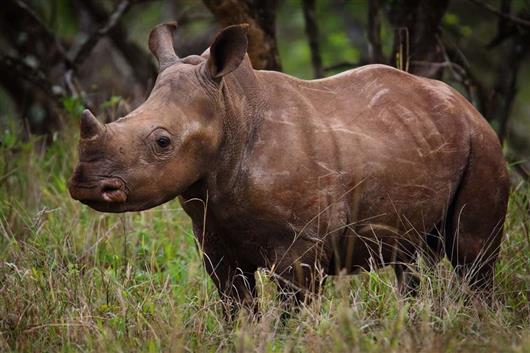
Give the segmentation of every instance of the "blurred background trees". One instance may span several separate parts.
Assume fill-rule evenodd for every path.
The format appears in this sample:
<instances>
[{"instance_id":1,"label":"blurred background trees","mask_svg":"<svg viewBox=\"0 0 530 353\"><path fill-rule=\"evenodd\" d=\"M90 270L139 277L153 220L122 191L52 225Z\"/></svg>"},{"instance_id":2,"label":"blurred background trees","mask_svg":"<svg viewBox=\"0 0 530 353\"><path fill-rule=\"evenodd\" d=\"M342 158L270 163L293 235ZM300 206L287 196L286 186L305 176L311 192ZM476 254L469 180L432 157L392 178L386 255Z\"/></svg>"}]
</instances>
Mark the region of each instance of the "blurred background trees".
<instances>
[{"instance_id":1,"label":"blurred background trees","mask_svg":"<svg viewBox=\"0 0 530 353\"><path fill-rule=\"evenodd\" d=\"M279 70L306 79L325 77L352 68L371 63L384 63L418 75L444 80L467 97L496 129L510 159L521 176L528 178L530 147L530 0L351 0L147 0L3 0L0 15L0 126L3 130L14 124L23 135L42 134L51 138L55 132L69 128L73 120L86 105L111 121L133 109L147 97L156 77L156 64L147 49L147 38L150 28L162 21L177 20L179 24L175 44L178 55L199 54L206 49L217 29L231 24L249 23L249 55L255 69Z\"/></svg>"}]
</instances>

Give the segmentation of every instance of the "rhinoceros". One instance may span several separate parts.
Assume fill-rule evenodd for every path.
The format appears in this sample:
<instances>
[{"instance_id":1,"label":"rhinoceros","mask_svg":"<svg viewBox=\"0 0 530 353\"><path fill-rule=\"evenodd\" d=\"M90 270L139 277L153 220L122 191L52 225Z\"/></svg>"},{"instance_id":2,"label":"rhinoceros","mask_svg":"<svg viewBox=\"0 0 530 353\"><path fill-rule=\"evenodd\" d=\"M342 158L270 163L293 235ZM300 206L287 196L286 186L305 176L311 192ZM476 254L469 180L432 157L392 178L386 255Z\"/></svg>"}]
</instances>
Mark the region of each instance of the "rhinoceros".
<instances>
[{"instance_id":1,"label":"rhinoceros","mask_svg":"<svg viewBox=\"0 0 530 353\"><path fill-rule=\"evenodd\" d=\"M399 288L409 288L415 284L414 266L420 254L434 263L446 255L458 274L477 287L490 288L502 238L510 182L498 137L480 113L461 94L442 82L415 76L385 65L366 65L328 78L306 81L278 72L252 69L247 53L247 25L224 27L204 54L178 58L172 45L175 23L163 23L152 29L148 46L160 64L157 80L147 100L128 115L108 124L101 124L89 110L83 113L80 125L79 161L69 182L70 196L101 212L143 211L178 197L185 212L190 216L206 269L223 298L239 305L252 302L256 292L254 273L259 268L268 269L283 292L301 300L319 291L322 275L348 274L389 265L394 267Z\"/></svg>"}]
</instances>

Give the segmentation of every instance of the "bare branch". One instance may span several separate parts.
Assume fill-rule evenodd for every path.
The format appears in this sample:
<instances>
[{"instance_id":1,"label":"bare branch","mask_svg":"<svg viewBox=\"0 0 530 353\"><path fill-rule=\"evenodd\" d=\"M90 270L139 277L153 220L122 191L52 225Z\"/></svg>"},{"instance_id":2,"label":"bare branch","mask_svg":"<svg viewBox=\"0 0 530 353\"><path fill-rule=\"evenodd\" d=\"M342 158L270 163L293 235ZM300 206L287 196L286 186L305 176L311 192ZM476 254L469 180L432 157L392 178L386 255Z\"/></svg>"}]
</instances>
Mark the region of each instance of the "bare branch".
<instances>
[{"instance_id":1,"label":"bare branch","mask_svg":"<svg viewBox=\"0 0 530 353\"><path fill-rule=\"evenodd\" d=\"M445 61L452 63L451 68L456 68L455 64L464 70L459 73L463 76L459 79L456 75L457 80L463 84L467 91L470 99L475 107L488 119L489 119L486 109L486 89L479 79L474 73L466 57L457 45L453 43L451 43L452 48L447 48L440 40L439 45L442 51ZM456 72L452 71L453 75Z\"/></svg>"},{"instance_id":2,"label":"bare branch","mask_svg":"<svg viewBox=\"0 0 530 353\"><path fill-rule=\"evenodd\" d=\"M8 72L22 78L38 87L47 95L52 98L57 99L62 96L61 92L54 92L53 85L48 79L46 75L40 70L30 66L20 59L7 55L0 54L0 70L3 71Z\"/></svg>"},{"instance_id":3,"label":"bare branch","mask_svg":"<svg viewBox=\"0 0 530 353\"><path fill-rule=\"evenodd\" d=\"M320 52L319 37L319 31L315 15L315 0L303 0L302 4L305 21L305 29L311 53L311 58L314 70L314 74L315 78L320 78L324 76L324 71L322 65L322 60Z\"/></svg>"},{"instance_id":4,"label":"bare branch","mask_svg":"<svg viewBox=\"0 0 530 353\"><path fill-rule=\"evenodd\" d=\"M502 12L498 10L492 6L479 0L467 0L483 8L496 15L504 18L514 23L515 24L530 28L530 21L521 18L507 13Z\"/></svg>"},{"instance_id":5,"label":"bare branch","mask_svg":"<svg viewBox=\"0 0 530 353\"><path fill-rule=\"evenodd\" d=\"M158 71L156 66L151 59L151 56L136 43L128 38L128 32L126 27L120 21L108 32L108 36L114 45L121 54L131 68L136 81L144 87L147 93L154 82ZM75 2L80 6L84 7L94 22L102 23L108 19L109 15L99 1L91 0L80 0ZM187 20L179 18L178 22L180 25ZM131 4L134 6L142 1L136 1Z\"/></svg>"},{"instance_id":6,"label":"bare branch","mask_svg":"<svg viewBox=\"0 0 530 353\"><path fill-rule=\"evenodd\" d=\"M530 39L528 36L518 36L513 39L509 51L505 60L506 63L510 63L509 65L503 64L500 70L495 88L495 93L499 96L500 102L500 106L495 115L496 120L499 122L499 128L498 135L501 142L504 140L507 134L508 124L514 100L517 93L517 80L520 69L524 59L530 49L528 42Z\"/></svg>"},{"instance_id":7,"label":"bare branch","mask_svg":"<svg viewBox=\"0 0 530 353\"><path fill-rule=\"evenodd\" d=\"M102 37L103 37L116 26L121 17L125 14L130 7L131 4L129 0L124 0L119 3L115 9L109 17L105 25L91 35L85 42L78 51L73 60L74 67L77 67L83 63L88 57L90 53Z\"/></svg>"},{"instance_id":8,"label":"bare branch","mask_svg":"<svg viewBox=\"0 0 530 353\"><path fill-rule=\"evenodd\" d=\"M47 116L42 122L32 122L26 121L28 131L40 133L45 133L63 126L61 115L64 92L60 87L53 85L44 72L39 69L30 66L18 58L0 54L0 76L3 80L2 85L13 99L21 116L25 116L29 110L29 106L36 103L43 107Z\"/></svg>"},{"instance_id":9,"label":"bare branch","mask_svg":"<svg viewBox=\"0 0 530 353\"><path fill-rule=\"evenodd\" d=\"M71 67L72 63L66 54L66 52L60 41L57 37L30 7L28 7L26 3L20 0L8 0L5 5L4 11L5 11L18 22L24 20L32 24L37 30L40 36L43 36L40 39L44 41L49 45L53 45L56 49L61 61L63 61L67 67Z\"/></svg>"},{"instance_id":10,"label":"bare branch","mask_svg":"<svg viewBox=\"0 0 530 353\"><path fill-rule=\"evenodd\" d=\"M516 26L507 19L499 15L497 23L497 31L496 35L485 48L491 49L501 44L507 39L517 32ZM500 9L501 12L508 14L511 12L511 6L512 0L501 0Z\"/></svg>"}]
</instances>

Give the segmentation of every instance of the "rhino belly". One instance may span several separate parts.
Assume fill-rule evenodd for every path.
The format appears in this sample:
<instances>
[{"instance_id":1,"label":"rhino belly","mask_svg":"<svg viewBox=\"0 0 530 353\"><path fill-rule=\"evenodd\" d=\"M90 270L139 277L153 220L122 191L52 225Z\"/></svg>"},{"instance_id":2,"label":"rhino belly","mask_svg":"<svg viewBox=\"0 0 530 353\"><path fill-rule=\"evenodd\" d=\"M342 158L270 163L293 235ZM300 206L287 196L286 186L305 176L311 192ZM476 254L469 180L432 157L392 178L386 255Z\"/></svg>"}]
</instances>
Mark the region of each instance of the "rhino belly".
<instances>
[{"instance_id":1,"label":"rhino belly","mask_svg":"<svg viewBox=\"0 0 530 353\"><path fill-rule=\"evenodd\" d=\"M445 216L454 196L466 166L465 155L417 163L417 168L407 168L406 164L401 166L395 161L387 166L384 173L375 173L366 177L364 186L357 196L350 198L350 225L338 241L341 251L339 262L350 270L358 268L368 268L372 265L382 265L394 262L408 262L413 258L416 251L427 246L426 241L429 234L439 235L438 231L443 229Z\"/></svg>"}]
</instances>

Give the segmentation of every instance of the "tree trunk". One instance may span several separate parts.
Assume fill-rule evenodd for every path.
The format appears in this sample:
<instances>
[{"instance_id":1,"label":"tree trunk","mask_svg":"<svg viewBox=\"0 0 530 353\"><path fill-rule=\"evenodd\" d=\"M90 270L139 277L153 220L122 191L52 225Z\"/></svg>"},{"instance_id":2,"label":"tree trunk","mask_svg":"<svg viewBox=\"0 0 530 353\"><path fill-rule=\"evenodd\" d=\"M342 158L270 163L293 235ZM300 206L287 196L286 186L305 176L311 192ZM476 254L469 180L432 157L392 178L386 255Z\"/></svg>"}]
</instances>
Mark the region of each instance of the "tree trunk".
<instances>
[{"instance_id":1,"label":"tree trunk","mask_svg":"<svg viewBox=\"0 0 530 353\"><path fill-rule=\"evenodd\" d=\"M254 69L281 70L281 66L277 46L275 31L275 22L276 0L202 0L214 15L222 27L237 24L246 23L250 25L248 35L249 41L248 53Z\"/></svg>"},{"instance_id":2,"label":"tree trunk","mask_svg":"<svg viewBox=\"0 0 530 353\"><path fill-rule=\"evenodd\" d=\"M132 70L135 78L138 83L143 85L147 94L154 83L158 71L151 58L142 48L128 38L127 31L125 27L119 22L108 34L114 46L120 51ZM80 1L79 5L84 6L95 23L103 23L109 18L109 14L105 10L98 1L88 0L84 1Z\"/></svg>"},{"instance_id":3,"label":"tree trunk","mask_svg":"<svg viewBox=\"0 0 530 353\"><path fill-rule=\"evenodd\" d=\"M409 45L406 51L408 54L407 63L402 65L409 68L409 72L426 77L441 79L443 72L443 66L436 63L440 63L445 61L443 49L439 42L440 24L449 4L449 0L426 1L416 0L396 0L391 3L389 14L389 20L396 30L396 34L394 44L394 57L398 53L401 45ZM408 31L408 44L399 40Z\"/></svg>"},{"instance_id":4,"label":"tree trunk","mask_svg":"<svg viewBox=\"0 0 530 353\"><path fill-rule=\"evenodd\" d=\"M379 0L369 0L368 19L368 30L367 30L369 46L369 57L371 63L385 63L385 60L382 47L381 34L381 16L380 11L381 5Z\"/></svg>"},{"instance_id":5,"label":"tree trunk","mask_svg":"<svg viewBox=\"0 0 530 353\"><path fill-rule=\"evenodd\" d=\"M305 21L305 28L308 41L311 53L311 60L313 65L314 73L314 78L323 78L324 72L322 65L322 59L320 53L319 36L319 32L315 14L315 0L304 0L302 2Z\"/></svg>"}]
</instances>

